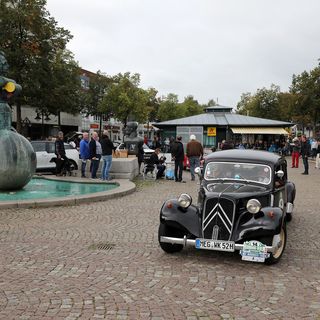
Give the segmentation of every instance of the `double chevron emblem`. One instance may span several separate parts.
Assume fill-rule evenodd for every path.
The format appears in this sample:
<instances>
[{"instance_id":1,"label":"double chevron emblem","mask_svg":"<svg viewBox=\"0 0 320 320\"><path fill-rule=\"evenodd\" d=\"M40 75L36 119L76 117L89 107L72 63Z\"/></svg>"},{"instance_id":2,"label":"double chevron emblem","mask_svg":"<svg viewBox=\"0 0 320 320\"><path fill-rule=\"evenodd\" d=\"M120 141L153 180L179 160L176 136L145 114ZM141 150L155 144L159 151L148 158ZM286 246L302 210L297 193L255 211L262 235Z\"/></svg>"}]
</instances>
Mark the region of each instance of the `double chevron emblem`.
<instances>
[{"instance_id":1,"label":"double chevron emblem","mask_svg":"<svg viewBox=\"0 0 320 320\"><path fill-rule=\"evenodd\" d=\"M228 230L229 234L231 233L232 225L232 223L229 218L227 214L223 208L220 204L218 202L208 214L204 220L203 223L203 231L207 230L206 229L210 224L213 219L217 216L222 222L227 230ZM216 237L218 236L219 228L216 224L213 228L212 236Z\"/></svg>"}]
</instances>

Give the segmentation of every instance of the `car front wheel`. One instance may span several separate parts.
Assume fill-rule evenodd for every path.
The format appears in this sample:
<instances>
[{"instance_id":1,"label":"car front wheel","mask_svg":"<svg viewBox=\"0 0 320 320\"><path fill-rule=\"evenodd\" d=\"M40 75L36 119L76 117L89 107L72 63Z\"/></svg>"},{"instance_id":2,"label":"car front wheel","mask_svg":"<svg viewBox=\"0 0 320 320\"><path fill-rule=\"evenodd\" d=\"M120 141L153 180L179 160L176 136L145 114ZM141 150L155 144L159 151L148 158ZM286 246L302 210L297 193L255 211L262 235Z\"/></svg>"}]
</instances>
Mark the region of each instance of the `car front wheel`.
<instances>
[{"instance_id":1,"label":"car front wheel","mask_svg":"<svg viewBox=\"0 0 320 320\"><path fill-rule=\"evenodd\" d=\"M265 260L265 264L271 265L279 262L281 258L286 246L286 242L287 238L286 228L285 224L281 227L280 238L280 246L272 253L270 253L270 257ZM261 239L260 241L265 244L269 246L272 246L273 236L269 237L266 237Z\"/></svg>"},{"instance_id":2,"label":"car front wheel","mask_svg":"<svg viewBox=\"0 0 320 320\"><path fill-rule=\"evenodd\" d=\"M170 227L163 223L160 223L159 229L158 232L158 238L161 249L168 253L173 253L181 251L183 249L183 245L177 244L165 243L160 241L160 237L162 236L171 237L177 237L181 238L183 237L182 233L178 230L174 228Z\"/></svg>"}]
</instances>

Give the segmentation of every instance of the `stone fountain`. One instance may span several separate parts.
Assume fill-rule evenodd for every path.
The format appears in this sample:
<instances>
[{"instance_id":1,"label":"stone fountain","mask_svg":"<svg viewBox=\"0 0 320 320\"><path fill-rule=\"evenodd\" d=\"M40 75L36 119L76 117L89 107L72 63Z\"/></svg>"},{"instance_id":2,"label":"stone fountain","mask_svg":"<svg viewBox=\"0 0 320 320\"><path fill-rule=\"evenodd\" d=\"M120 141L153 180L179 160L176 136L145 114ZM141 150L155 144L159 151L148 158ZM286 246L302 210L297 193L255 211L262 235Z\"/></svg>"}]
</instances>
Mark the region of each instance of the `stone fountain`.
<instances>
[{"instance_id":1,"label":"stone fountain","mask_svg":"<svg viewBox=\"0 0 320 320\"><path fill-rule=\"evenodd\" d=\"M3 76L3 74L7 72L9 67L4 55L0 50L0 149L0 190L17 190L22 188L31 180L36 168L36 155L30 142L24 137L13 130L11 126L12 124L12 112L8 102L9 99L19 94L21 90L21 86L14 81Z\"/></svg>"}]
</instances>

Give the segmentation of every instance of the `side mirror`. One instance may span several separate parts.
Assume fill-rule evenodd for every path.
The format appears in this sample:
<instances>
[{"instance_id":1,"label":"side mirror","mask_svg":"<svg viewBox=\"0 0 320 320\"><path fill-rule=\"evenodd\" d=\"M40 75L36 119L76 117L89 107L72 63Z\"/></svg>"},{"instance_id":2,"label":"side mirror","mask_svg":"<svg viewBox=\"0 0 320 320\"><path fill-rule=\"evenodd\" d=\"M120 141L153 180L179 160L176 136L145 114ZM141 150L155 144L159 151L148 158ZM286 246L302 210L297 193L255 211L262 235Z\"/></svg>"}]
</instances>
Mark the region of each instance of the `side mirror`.
<instances>
[{"instance_id":1,"label":"side mirror","mask_svg":"<svg viewBox=\"0 0 320 320\"><path fill-rule=\"evenodd\" d=\"M284 171L280 170L276 172L277 178L278 176L281 180L282 179L284 175Z\"/></svg>"},{"instance_id":2,"label":"side mirror","mask_svg":"<svg viewBox=\"0 0 320 320\"><path fill-rule=\"evenodd\" d=\"M200 177L201 177L201 168L200 167L196 167L194 170L195 173Z\"/></svg>"}]
</instances>

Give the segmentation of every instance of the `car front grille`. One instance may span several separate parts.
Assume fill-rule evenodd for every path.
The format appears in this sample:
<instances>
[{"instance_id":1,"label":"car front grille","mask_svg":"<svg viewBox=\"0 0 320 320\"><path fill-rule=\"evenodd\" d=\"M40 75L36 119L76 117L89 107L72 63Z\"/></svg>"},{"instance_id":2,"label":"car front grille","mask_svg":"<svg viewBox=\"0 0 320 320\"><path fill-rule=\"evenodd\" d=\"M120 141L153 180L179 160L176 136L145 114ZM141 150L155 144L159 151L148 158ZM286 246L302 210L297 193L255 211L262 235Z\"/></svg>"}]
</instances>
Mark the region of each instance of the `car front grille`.
<instances>
[{"instance_id":1,"label":"car front grille","mask_svg":"<svg viewBox=\"0 0 320 320\"><path fill-rule=\"evenodd\" d=\"M234 220L235 206L234 201L224 198L211 198L206 200L206 201L203 213L203 219L202 226L203 238L207 239L222 240L230 240Z\"/></svg>"}]
</instances>

